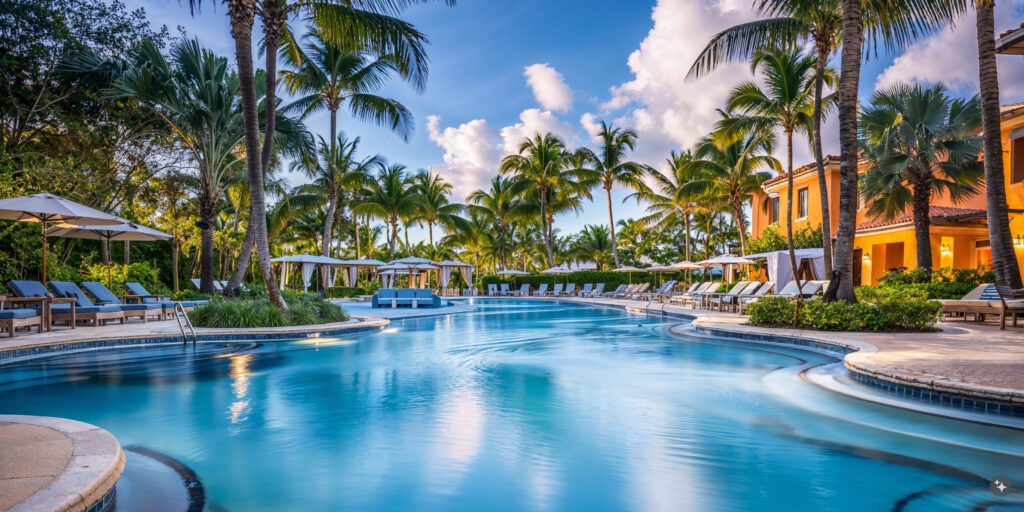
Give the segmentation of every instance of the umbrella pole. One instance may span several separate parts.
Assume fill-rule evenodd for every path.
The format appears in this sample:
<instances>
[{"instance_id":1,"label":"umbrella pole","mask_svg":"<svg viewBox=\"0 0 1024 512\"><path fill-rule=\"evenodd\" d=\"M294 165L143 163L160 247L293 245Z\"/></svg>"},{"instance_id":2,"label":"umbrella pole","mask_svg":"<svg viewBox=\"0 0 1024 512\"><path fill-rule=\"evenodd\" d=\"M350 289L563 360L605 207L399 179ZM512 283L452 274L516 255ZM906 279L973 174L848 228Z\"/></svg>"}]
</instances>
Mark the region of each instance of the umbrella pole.
<instances>
[{"instance_id":1,"label":"umbrella pole","mask_svg":"<svg viewBox=\"0 0 1024 512\"><path fill-rule=\"evenodd\" d=\"M47 241L46 226L47 222L44 217L42 220L41 218L42 234L42 255L43 259L42 278L44 286L47 281Z\"/></svg>"}]
</instances>

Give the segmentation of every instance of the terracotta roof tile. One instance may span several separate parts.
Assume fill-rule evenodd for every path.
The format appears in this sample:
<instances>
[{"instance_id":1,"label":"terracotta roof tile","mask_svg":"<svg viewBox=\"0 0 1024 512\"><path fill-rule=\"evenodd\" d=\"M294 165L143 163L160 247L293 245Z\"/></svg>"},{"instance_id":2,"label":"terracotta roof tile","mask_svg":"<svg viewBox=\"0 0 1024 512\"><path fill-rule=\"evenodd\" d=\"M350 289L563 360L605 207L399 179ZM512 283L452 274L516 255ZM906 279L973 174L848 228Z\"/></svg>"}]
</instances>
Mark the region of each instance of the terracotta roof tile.
<instances>
[{"instance_id":1,"label":"terracotta roof tile","mask_svg":"<svg viewBox=\"0 0 1024 512\"><path fill-rule=\"evenodd\" d=\"M1024 29L1024 23L1021 23L1019 27L1009 29L1000 34L997 38L1001 38L1006 36L1018 30Z\"/></svg>"},{"instance_id":2,"label":"terracotta roof tile","mask_svg":"<svg viewBox=\"0 0 1024 512\"><path fill-rule=\"evenodd\" d=\"M951 220L962 220L983 217L987 215L985 210L962 208L957 207L937 206L932 205L930 208L929 216L933 224L940 223ZM914 221L912 212L907 212L897 216L890 220L880 217L858 224L856 230L862 230L906 223Z\"/></svg>"},{"instance_id":3,"label":"terracotta roof tile","mask_svg":"<svg viewBox=\"0 0 1024 512\"><path fill-rule=\"evenodd\" d=\"M762 183L762 185L768 185L776 183L786 179L788 173L782 173L769 179ZM797 175L805 171L815 168L817 162L813 162L794 169L794 175ZM840 157L835 155L826 155L823 160L826 165L830 163L838 163Z\"/></svg>"}]
</instances>

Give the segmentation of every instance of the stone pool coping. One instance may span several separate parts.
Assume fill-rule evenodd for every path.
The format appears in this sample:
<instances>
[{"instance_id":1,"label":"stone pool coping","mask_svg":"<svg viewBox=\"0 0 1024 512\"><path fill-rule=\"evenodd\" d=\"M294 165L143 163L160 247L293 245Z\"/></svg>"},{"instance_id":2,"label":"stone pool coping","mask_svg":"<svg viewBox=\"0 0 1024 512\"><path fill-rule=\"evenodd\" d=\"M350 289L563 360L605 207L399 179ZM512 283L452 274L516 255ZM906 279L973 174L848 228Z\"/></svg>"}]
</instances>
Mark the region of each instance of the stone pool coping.
<instances>
[{"instance_id":1,"label":"stone pool coping","mask_svg":"<svg viewBox=\"0 0 1024 512\"><path fill-rule=\"evenodd\" d=\"M94 512L108 510L114 499L114 486L122 474L125 464L125 456L114 436L105 430L89 424L60 418L20 415L0 415L0 422L20 427L13 432L0 437L0 452L12 453L27 446L31 447L38 458L41 450L56 458L66 457L67 462L57 470L55 464L43 464L36 458L27 461L20 459L18 475L12 476L6 472L0 475L0 481L32 478L49 480L43 486L10 508L10 512L60 511L77 512L83 511ZM68 443L46 442L38 450L31 443L39 434L55 432L67 439Z\"/></svg>"},{"instance_id":2,"label":"stone pool coping","mask_svg":"<svg viewBox=\"0 0 1024 512\"><path fill-rule=\"evenodd\" d=\"M765 328L744 325L745 318L737 314L700 310L643 301L601 298L557 297L530 297L530 299L622 308L632 312L688 318L697 332L718 335L733 339L786 345L828 353L840 359L858 382L896 394L910 396L917 390L928 391L930 399L940 404L955 407L965 399L973 400L977 410L1024 417L1024 388L986 385L943 374L906 368L897 364L886 364L872 360L872 356L884 356L901 350L883 343L881 347L862 338L875 339L881 342L907 338L908 334L894 333L854 333ZM978 336L979 332L991 336L1015 336L1011 331L984 332L986 328L964 323L947 323L940 323L941 332L934 335L914 333L915 337L930 336L962 337L964 341ZM1024 356L1014 364L1024 373ZM906 350L916 350L912 342L907 342Z\"/></svg>"},{"instance_id":3,"label":"stone pool coping","mask_svg":"<svg viewBox=\"0 0 1024 512\"><path fill-rule=\"evenodd\" d=\"M62 352L137 345L182 344L181 332L174 320L167 320L153 326L157 322L131 324L122 326L83 327L0 340L0 365L11 362ZM195 328L197 340L203 342L226 341L273 341L328 336L383 329L391 322L387 318L353 317L343 322L305 326L269 328Z\"/></svg>"}]
</instances>

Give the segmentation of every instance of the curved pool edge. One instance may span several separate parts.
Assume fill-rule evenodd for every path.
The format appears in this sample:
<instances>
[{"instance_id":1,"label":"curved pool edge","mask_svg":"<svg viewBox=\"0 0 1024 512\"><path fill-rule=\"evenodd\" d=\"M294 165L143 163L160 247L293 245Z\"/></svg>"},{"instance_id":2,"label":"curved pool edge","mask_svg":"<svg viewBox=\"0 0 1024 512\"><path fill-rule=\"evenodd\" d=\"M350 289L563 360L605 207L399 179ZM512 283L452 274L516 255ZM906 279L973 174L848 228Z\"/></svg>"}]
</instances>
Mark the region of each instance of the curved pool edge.
<instances>
[{"instance_id":1,"label":"curved pool edge","mask_svg":"<svg viewBox=\"0 0 1024 512\"><path fill-rule=\"evenodd\" d=\"M115 498L115 485L122 474L125 466L125 456L116 438L106 430L86 423L62 418L20 415L0 415L0 422L37 429L57 431L68 440L67 446L47 442L46 449L56 456L66 455L67 461L61 471L45 475L52 477L48 483L9 509L12 512L44 511L93 512L105 512L113 509ZM21 446L32 439L18 439L25 436L12 435L0 438L0 447L9 442ZM32 471L40 459L34 458L26 469ZM38 468L43 473L50 473L44 468ZM32 474L41 474L35 470Z\"/></svg>"},{"instance_id":2,"label":"curved pool edge","mask_svg":"<svg viewBox=\"0 0 1024 512\"><path fill-rule=\"evenodd\" d=\"M183 343L181 335L166 332L139 333L122 335L96 334L91 337L86 328L83 336L76 338L41 339L13 346L4 346L0 343L0 366L7 364L68 352L122 347L179 344ZM323 337L381 330L391 324L389 319L371 317L353 317L347 321L328 324L272 328L199 328L195 330L197 342L251 341L283 341L307 338Z\"/></svg>"}]
</instances>

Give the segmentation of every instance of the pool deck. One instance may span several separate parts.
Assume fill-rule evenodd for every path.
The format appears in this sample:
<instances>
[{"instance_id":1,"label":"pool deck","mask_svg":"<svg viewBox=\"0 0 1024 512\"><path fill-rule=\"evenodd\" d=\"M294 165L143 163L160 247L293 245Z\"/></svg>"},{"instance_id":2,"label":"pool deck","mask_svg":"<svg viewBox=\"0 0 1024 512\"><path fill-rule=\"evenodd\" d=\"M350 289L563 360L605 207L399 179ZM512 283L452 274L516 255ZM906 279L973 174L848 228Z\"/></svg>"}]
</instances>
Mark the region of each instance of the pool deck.
<instances>
[{"instance_id":1,"label":"pool deck","mask_svg":"<svg viewBox=\"0 0 1024 512\"><path fill-rule=\"evenodd\" d=\"M40 511L85 511L101 503L111 504L113 500L113 488L124 469L125 457L116 439L107 431L85 423L59 418L13 415L0 415L0 510L15 512ZM103 504L96 509L104 510Z\"/></svg>"}]
</instances>

